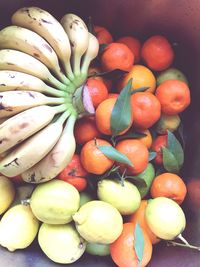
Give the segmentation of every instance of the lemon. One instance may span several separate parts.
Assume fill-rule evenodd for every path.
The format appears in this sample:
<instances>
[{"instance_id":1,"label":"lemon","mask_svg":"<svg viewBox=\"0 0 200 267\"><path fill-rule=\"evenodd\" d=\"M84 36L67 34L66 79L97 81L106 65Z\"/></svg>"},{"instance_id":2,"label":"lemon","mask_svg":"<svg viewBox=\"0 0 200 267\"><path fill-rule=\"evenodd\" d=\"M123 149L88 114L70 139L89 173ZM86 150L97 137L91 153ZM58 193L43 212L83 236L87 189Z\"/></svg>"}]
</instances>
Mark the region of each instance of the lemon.
<instances>
[{"instance_id":1,"label":"lemon","mask_svg":"<svg viewBox=\"0 0 200 267\"><path fill-rule=\"evenodd\" d=\"M72 263L79 259L85 251L86 247L86 243L83 239L78 233L73 225L69 224L63 225L52 225L43 223L39 230L38 237L38 241L40 246L42 250L47 256L49 258L53 261L57 263L65 264Z\"/></svg>"},{"instance_id":2,"label":"lemon","mask_svg":"<svg viewBox=\"0 0 200 267\"><path fill-rule=\"evenodd\" d=\"M87 253L92 255L99 256L106 256L110 254L110 248L109 244L105 244L91 243L87 243L86 250Z\"/></svg>"},{"instance_id":3,"label":"lemon","mask_svg":"<svg viewBox=\"0 0 200 267\"><path fill-rule=\"evenodd\" d=\"M33 212L36 217L41 221L50 224L64 224L70 222L72 219L72 215L78 210L80 203L80 197L79 193L75 187L68 183L64 181L54 179L50 181L43 184L38 185L32 194L30 201L30 205Z\"/></svg>"},{"instance_id":4,"label":"lemon","mask_svg":"<svg viewBox=\"0 0 200 267\"><path fill-rule=\"evenodd\" d=\"M156 129L157 133L162 134L166 134L168 130L172 132L174 132L179 126L181 122L179 115L168 115L162 114L159 120L156 125Z\"/></svg>"},{"instance_id":5,"label":"lemon","mask_svg":"<svg viewBox=\"0 0 200 267\"><path fill-rule=\"evenodd\" d=\"M137 187L130 182L126 180L125 180L123 186L120 181L115 179L104 179L98 183L98 192L97 190L98 198L101 200L111 204L113 206L118 209L119 212L123 215L128 215L133 213L139 208L141 200L141 197Z\"/></svg>"},{"instance_id":6,"label":"lemon","mask_svg":"<svg viewBox=\"0 0 200 267\"><path fill-rule=\"evenodd\" d=\"M99 200L95 200L87 203L83 205L77 213L73 216L76 226L76 228L81 236L87 241L93 243L108 244L114 242L118 238L122 231L123 226L123 222L122 217L118 210L110 204Z\"/></svg>"},{"instance_id":7,"label":"lemon","mask_svg":"<svg viewBox=\"0 0 200 267\"><path fill-rule=\"evenodd\" d=\"M13 251L17 249L23 249L30 245L36 236L38 231L39 226L39 222L35 217L32 212L29 206L21 205L21 204L13 207L6 212L3 216L0 223L0 245L7 248L8 250Z\"/></svg>"},{"instance_id":8,"label":"lemon","mask_svg":"<svg viewBox=\"0 0 200 267\"><path fill-rule=\"evenodd\" d=\"M184 213L180 206L174 201L168 198L164 197L158 197L149 201L145 211L145 215L146 221L149 227L154 234L160 238L166 240L172 240L176 238L184 230L186 225L186 221Z\"/></svg>"},{"instance_id":9,"label":"lemon","mask_svg":"<svg viewBox=\"0 0 200 267\"><path fill-rule=\"evenodd\" d=\"M4 213L9 207L13 201L15 196L15 190L13 184L10 180L10 179L4 176L0 176L0 215Z\"/></svg>"}]
</instances>

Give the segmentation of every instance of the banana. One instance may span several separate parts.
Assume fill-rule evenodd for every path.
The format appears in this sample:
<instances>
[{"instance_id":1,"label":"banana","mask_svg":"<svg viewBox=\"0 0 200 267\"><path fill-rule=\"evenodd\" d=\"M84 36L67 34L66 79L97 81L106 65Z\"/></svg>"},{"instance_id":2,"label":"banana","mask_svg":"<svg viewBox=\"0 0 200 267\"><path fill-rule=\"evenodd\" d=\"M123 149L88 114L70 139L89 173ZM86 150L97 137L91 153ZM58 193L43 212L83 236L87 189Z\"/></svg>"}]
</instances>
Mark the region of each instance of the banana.
<instances>
[{"instance_id":1,"label":"banana","mask_svg":"<svg viewBox=\"0 0 200 267\"><path fill-rule=\"evenodd\" d=\"M84 53L86 52L88 45L89 36L87 27L83 20L81 18L74 14L69 13L69 14L64 15L62 19L61 18L61 23L67 34L69 38L71 44L72 54L72 68L76 78L74 81L77 86L81 85L79 84L81 83L77 81L78 76L81 74L80 71L80 67L81 59Z\"/></svg>"},{"instance_id":2,"label":"banana","mask_svg":"<svg viewBox=\"0 0 200 267\"><path fill-rule=\"evenodd\" d=\"M3 49L11 49L18 50L25 53L30 55L36 58L42 62L45 65L64 83L69 85L70 84L70 80L65 77L60 68L57 56L55 52L51 46L40 36L36 33L28 29L18 26L16 26L12 25L14 26L10 26L3 28L0 32L0 48Z\"/></svg>"},{"instance_id":3,"label":"banana","mask_svg":"<svg viewBox=\"0 0 200 267\"><path fill-rule=\"evenodd\" d=\"M61 97L67 96L67 93L63 91L59 90L56 89L47 85L40 79L36 77L26 73L9 70L0 70L0 91L23 90L36 91L50 95Z\"/></svg>"},{"instance_id":4,"label":"banana","mask_svg":"<svg viewBox=\"0 0 200 267\"><path fill-rule=\"evenodd\" d=\"M13 24L19 26L29 29L35 32L44 38L53 48L57 54L59 58L62 63L68 78L73 80L74 76L71 69L70 59L71 55L71 48L69 40L67 35L62 26L51 14L44 10L40 8L36 7L24 7L19 9L13 14L11 19Z\"/></svg>"},{"instance_id":5,"label":"banana","mask_svg":"<svg viewBox=\"0 0 200 267\"><path fill-rule=\"evenodd\" d=\"M40 106L31 108L16 115L8 119L0 125L0 154L20 143L41 129L49 123L50 123L56 114L62 112L67 108L65 104L53 107L47 106Z\"/></svg>"},{"instance_id":6,"label":"banana","mask_svg":"<svg viewBox=\"0 0 200 267\"><path fill-rule=\"evenodd\" d=\"M43 80L61 90L66 90L66 85L65 85L58 80L53 76L45 65L38 60L31 56L23 52L17 51L18 50L7 49L4 49L0 50L0 70L9 70L20 71L37 77Z\"/></svg>"},{"instance_id":7,"label":"banana","mask_svg":"<svg viewBox=\"0 0 200 267\"><path fill-rule=\"evenodd\" d=\"M29 91L8 91L6 92L0 92L0 118L10 117L11 116L16 114L20 112L36 106L45 105L51 105L62 104L66 103L67 100L64 98L57 98L45 96L45 95L39 92Z\"/></svg>"},{"instance_id":8,"label":"banana","mask_svg":"<svg viewBox=\"0 0 200 267\"><path fill-rule=\"evenodd\" d=\"M93 59L97 57L99 49L99 43L97 39L94 35L89 32L89 38L88 47L85 54L84 55L83 60L81 66L81 73L83 77L83 79L86 79L88 74L88 69L90 64Z\"/></svg>"},{"instance_id":9,"label":"banana","mask_svg":"<svg viewBox=\"0 0 200 267\"><path fill-rule=\"evenodd\" d=\"M30 183L40 183L48 181L56 177L66 166L70 161L75 151L76 145L76 144L73 132L74 126L76 119L77 115L71 115L68 119L62 134L59 140L52 150L39 162L31 168L26 171L21 175L23 180Z\"/></svg>"},{"instance_id":10,"label":"banana","mask_svg":"<svg viewBox=\"0 0 200 267\"><path fill-rule=\"evenodd\" d=\"M68 116L68 112L64 112L61 116L57 121L50 124L32 136L14 149L13 151L0 161L0 172L8 177L12 177L20 174L30 168L38 162L47 155L49 151L53 148L59 139L62 133L63 129L63 124L65 120Z\"/></svg>"}]
</instances>

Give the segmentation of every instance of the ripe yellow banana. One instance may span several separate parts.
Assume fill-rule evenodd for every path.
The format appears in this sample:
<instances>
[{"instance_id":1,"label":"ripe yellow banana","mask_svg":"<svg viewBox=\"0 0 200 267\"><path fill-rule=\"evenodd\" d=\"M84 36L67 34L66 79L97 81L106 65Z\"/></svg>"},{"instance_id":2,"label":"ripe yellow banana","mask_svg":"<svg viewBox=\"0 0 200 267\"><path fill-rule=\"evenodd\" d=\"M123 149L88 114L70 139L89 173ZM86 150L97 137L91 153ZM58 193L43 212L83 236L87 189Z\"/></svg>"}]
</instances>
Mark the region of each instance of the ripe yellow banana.
<instances>
[{"instance_id":1,"label":"ripe yellow banana","mask_svg":"<svg viewBox=\"0 0 200 267\"><path fill-rule=\"evenodd\" d=\"M88 47L88 43L89 37L87 26L81 18L74 14L69 13L69 14L64 15L62 19L61 18L61 23L67 34L69 38L71 44L72 54L72 66L74 74L76 78L74 81L78 87L81 83L77 81L77 77L81 74L80 71L80 67L81 59L83 55L86 51Z\"/></svg>"},{"instance_id":2,"label":"ripe yellow banana","mask_svg":"<svg viewBox=\"0 0 200 267\"><path fill-rule=\"evenodd\" d=\"M67 96L66 92L60 90L56 90L56 89L47 85L40 79L32 75L21 72L9 70L0 70L0 92L2 91L23 90L36 91L50 95L54 96L63 97Z\"/></svg>"},{"instance_id":3,"label":"ripe yellow banana","mask_svg":"<svg viewBox=\"0 0 200 267\"><path fill-rule=\"evenodd\" d=\"M60 60L63 64L63 66L68 77L73 80L74 76L72 72L70 63L71 49L69 40L67 35L62 26L51 14L44 10L40 8L36 7L24 7L17 10L13 15L11 20L14 25L20 26L31 30L37 33L45 39L53 48L57 54Z\"/></svg>"},{"instance_id":4,"label":"ripe yellow banana","mask_svg":"<svg viewBox=\"0 0 200 267\"><path fill-rule=\"evenodd\" d=\"M10 118L3 122L0 126L0 154L20 143L32 135L37 132L49 123L50 123L56 114L62 112L66 109L66 105L62 105L53 107L47 106L40 106L31 108L16 115Z\"/></svg>"},{"instance_id":5,"label":"ripe yellow banana","mask_svg":"<svg viewBox=\"0 0 200 267\"><path fill-rule=\"evenodd\" d=\"M32 183L40 183L48 181L56 177L66 166L70 161L75 151L76 145L74 136L73 132L74 126L76 119L77 115L71 115L68 119L64 129L60 138L57 143L49 153L39 162L31 168L26 171L22 174L22 179L27 182Z\"/></svg>"},{"instance_id":6,"label":"ripe yellow banana","mask_svg":"<svg viewBox=\"0 0 200 267\"><path fill-rule=\"evenodd\" d=\"M3 28L0 32L0 49L12 49L21 51L34 57L41 61L44 64L64 83L69 85L70 84L70 80L65 77L60 68L57 56L55 52L51 46L47 43L48 42L36 33L28 29L22 27L16 26L12 25L14 26L10 26Z\"/></svg>"},{"instance_id":7,"label":"ripe yellow banana","mask_svg":"<svg viewBox=\"0 0 200 267\"><path fill-rule=\"evenodd\" d=\"M63 124L66 118L66 113L63 113L57 121L50 124L36 133L28 139L14 149L13 151L0 161L0 172L8 177L12 177L18 175L22 173L33 166L48 154L48 153L55 145L59 139L62 133L63 129Z\"/></svg>"},{"instance_id":8,"label":"ripe yellow banana","mask_svg":"<svg viewBox=\"0 0 200 267\"><path fill-rule=\"evenodd\" d=\"M20 112L36 106L45 105L52 105L63 104L67 102L68 100L64 98L50 97L46 96L43 94L39 92L31 91L6 91L4 92L0 92L0 118L10 117L11 116L16 114Z\"/></svg>"},{"instance_id":9,"label":"ripe yellow banana","mask_svg":"<svg viewBox=\"0 0 200 267\"><path fill-rule=\"evenodd\" d=\"M90 64L93 59L97 57L99 49L99 43L97 39L94 35L89 32L89 38L88 47L85 54L84 55L83 60L81 66L81 74L83 79L86 79L88 75L88 69Z\"/></svg>"},{"instance_id":10,"label":"ripe yellow banana","mask_svg":"<svg viewBox=\"0 0 200 267\"><path fill-rule=\"evenodd\" d=\"M1 50L0 51L0 70L11 70L23 72L37 77L43 80L61 90L66 90L66 85L65 85L58 80L53 76L45 65L38 60L31 56L25 53L16 50L8 49L3 49Z\"/></svg>"}]
</instances>

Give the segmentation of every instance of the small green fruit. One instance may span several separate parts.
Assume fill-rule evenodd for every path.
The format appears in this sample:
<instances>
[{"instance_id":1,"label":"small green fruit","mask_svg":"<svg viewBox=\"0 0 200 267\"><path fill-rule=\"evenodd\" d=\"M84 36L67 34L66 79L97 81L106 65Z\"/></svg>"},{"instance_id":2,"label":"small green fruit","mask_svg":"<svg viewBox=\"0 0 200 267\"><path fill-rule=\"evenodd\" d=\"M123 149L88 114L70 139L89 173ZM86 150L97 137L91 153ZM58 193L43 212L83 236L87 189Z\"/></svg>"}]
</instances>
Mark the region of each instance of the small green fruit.
<instances>
[{"instance_id":1,"label":"small green fruit","mask_svg":"<svg viewBox=\"0 0 200 267\"><path fill-rule=\"evenodd\" d=\"M179 80L185 82L187 85L188 83L188 81L185 75L179 70L175 68L170 68L160 73L157 78L157 86L158 86L162 83L167 80Z\"/></svg>"},{"instance_id":2,"label":"small green fruit","mask_svg":"<svg viewBox=\"0 0 200 267\"><path fill-rule=\"evenodd\" d=\"M80 195L80 207L87 203L87 202L92 201L92 198L89 193L83 192L81 192Z\"/></svg>"},{"instance_id":3,"label":"small green fruit","mask_svg":"<svg viewBox=\"0 0 200 267\"><path fill-rule=\"evenodd\" d=\"M63 225L51 225L43 223L39 230L38 239L39 244L43 252L53 261L57 263L66 264L72 263L79 259L83 254L86 248L86 243L78 233L73 225L69 224Z\"/></svg>"},{"instance_id":4,"label":"small green fruit","mask_svg":"<svg viewBox=\"0 0 200 267\"><path fill-rule=\"evenodd\" d=\"M182 233L185 228L186 224L186 221L184 213L180 206L174 201L168 198L164 197L158 197L149 201L145 211L145 215L146 221L149 227L154 234L160 238L166 240L172 240Z\"/></svg>"},{"instance_id":5,"label":"small green fruit","mask_svg":"<svg viewBox=\"0 0 200 267\"><path fill-rule=\"evenodd\" d=\"M118 209L119 212L123 215L129 215L133 213L139 208L141 200L141 197L139 192L136 186L130 182L126 180L125 180L123 186L120 181L115 179L104 179L98 183L98 192L97 190L98 198L101 200L111 204L113 206Z\"/></svg>"},{"instance_id":6,"label":"small green fruit","mask_svg":"<svg viewBox=\"0 0 200 267\"><path fill-rule=\"evenodd\" d=\"M23 203L24 200L26 203L26 200L30 199L32 193L35 187L34 185L30 184L24 184L22 185L21 185L17 187L16 188L16 192L15 196L14 201L12 204L12 206L13 206Z\"/></svg>"},{"instance_id":7,"label":"small green fruit","mask_svg":"<svg viewBox=\"0 0 200 267\"><path fill-rule=\"evenodd\" d=\"M167 130L171 131L172 132L176 131L179 126L181 122L179 115L168 115L162 114L159 120L156 125L156 132L160 134L167 134Z\"/></svg>"},{"instance_id":8,"label":"small green fruit","mask_svg":"<svg viewBox=\"0 0 200 267\"><path fill-rule=\"evenodd\" d=\"M87 243L86 250L87 253L92 255L99 256L106 256L110 254L110 246L107 244L90 243Z\"/></svg>"},{"instance_id":9,"label":"small green fruit","mask_svg":"<svg viewBox=\"0 0 200 267\"><path fill-rule=\"evenodd\" d=\"M118 210L114 207L108 203L101 201L94 200L87 203L82 206L79 210L73 217L76 224L76 228L81 236L87 241L93 243L108 244L114 242L118 238L122 231L123 225L123 221L121 216Z\"/></svg>"},{"instance_id":10,"label":"small green fruit","mask_svg":"<svg viewBox=\"0 0 200 267\"><path fill-rule=\"evenodd\" d=\"M21 205L16 205L7 211L2 218L0 224L0 245L7 248L8 250L13 251L17 249L23 249L29 246L35 238L37 234L39 226L39 222L35 217L32 212L29 206Z\"/></svg>"},{"instance_id":11,"label":"small green fruit","mask_svg":"<svg viewBox=\"0 0 200 267\"><path fill-rule=\"evenodd\" d=\"M13 183L10 180L10 179L4 176L0 176L0 215L4 213L9 207L13 201L15 196L15 191Z\"/></svg>"},{"instance_id":12,"label":"small green fruit","mask_svg":"<svg viewBox=\"0 0 200 267\"><path fill-rule=\"evenodd\" d=\"M41 221L50 224L64 224L70 222L72 219L72 215L75 214L79 207L80 203L80 197L79 193L75 187L68 183L60 180L54 180L50 181L43 184L38 185L33 192L30 201L30 205L33 212L36 217Z\"/></svg>"}]
</instances>

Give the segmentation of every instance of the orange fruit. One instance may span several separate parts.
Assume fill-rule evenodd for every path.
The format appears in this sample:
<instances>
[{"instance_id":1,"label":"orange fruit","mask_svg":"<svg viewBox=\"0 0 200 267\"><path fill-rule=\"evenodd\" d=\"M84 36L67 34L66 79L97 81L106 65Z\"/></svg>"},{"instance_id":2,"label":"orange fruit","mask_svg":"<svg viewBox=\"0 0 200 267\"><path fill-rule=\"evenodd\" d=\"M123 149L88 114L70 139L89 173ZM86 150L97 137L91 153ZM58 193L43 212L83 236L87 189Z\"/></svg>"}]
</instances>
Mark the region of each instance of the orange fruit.
<instances>
[{"instance_id":1,"label":"orange fruit","mask_svg":"<svg viewBox=\"0 0 200 267\"><path fill-rule=\"evenodd\" d=\"M119 94L115 93L109 93L107 98L116 98L120 95Z\"/></svg>"},{"instance_id":2,"label":"orange fruit","mask_svg":"<svg viewBox=\"0 0 200 267\"><path fill-rule=\"evenodd\" d=\"M162 165L163 161L163 158L162 147L166 147L167 145L167 135L161 135L157 136L153 141L152 144L151 149L157 153L156 157L154 158L154 162L159 165Z\"/></svg>"},{"instance_id":3,"label":"orange fruit","mask_svg":"<svg viewBox=\"0 0 200 267\"><path fill-rule=\"evenodd\" d=\"M181 177L175 174L167 172L157 176L153 181L150 191L153 198L160 197L165 197L170 198L175 201L180 205L184 200L187 192L186 186Z\"/></svg>"},{"instance_id":4,"label":"orange fruit","mask_svg":"<svg viewBox=\"0 0 200 267\"><path fill-rule=\"evenodd\" d=\"M112 167L114 161L106 157L100 150L97 146L111 146L111 144L105 140L101 139L95 139L88 142L82 147L80 157L81 155L81 162L86 171L87 171L90 173L96 174L98 175L102 174Z\"/></svg>"},{"instance_id":5,"label":"orange fruit","mask_svg":"<svg viewBox=\"0 0 200 267\"><path fill-rule=\"evenodd\" d=\"M156 96L149 92L140 92L133 94L131 97L131 107L133 119L133 126L140 129L147 129L154 125L159 119L161 115L161 107L160 103L156 97Z\"/></svg>"},{"instance_id":6,"label":"orange fruit","mask_svg":"<svg viewBox=\"0 0 200 267\"><path fill-rule=\"evenodd\" d=\"M94 30L96 35L97 40L98 38L99 44L108 44L113 42L113 38L111 34L105 27L99 26L95 25L97 26L94 26Z\"/></svg>"},{"instance_id":7,"label":"orange fruit","mask_svg":"<svg viewBox=\"0 0 200 267\"><path fill-rule=\"evenodd\" d=\"M117 69L119 69L125 71L130 71L131 68L134 63L134 55L130 49L125 45L120 43L110 43L103 51L101 55L101 65L104 71L111 71Z\"/></svg>"},{"instance_id":8,"label":"orange fruit","mask_svg":"<svg viewBox=\"0 0 200 267\"><path fill-rule=\"evenodd\" d=\"M159 35L154 35L145 41L142 47L141 54L142 58L149 68L156 71L161 71L167 69L172 63L174 59L174 52L171 45L167 39L163 36Z\"/></svg>"},{"instance_id":9,"label":"orange fruit","mask_svg":"<svg viewBox=\"0 0 200 267\"><path fill-rule=\"evenodd\" d=\"M81 163L80 157L78 154L74 154L74 155L69 163L57 177L59 179L67 182L73 185L79 192L84 190L85 189L87 185L87 181L85 178L88 174L86 170L83 167Z\"/></svg>"},{"instance_id":10,"label":"orange fruit","mask_svg":"<svg viewBox=\"0 0 200 267\"><path fill-rule=\"evenodd\" d=\"M104 100L106 99L108 95L108 91L104 83L104 82L99 79L91 78L90 77L87 81L85 86L86 86L92 99L93 104L95 108Z\"/></svg>"},{"instance_id":11,"label":"orange fruit","mask_svg":"<svg viewBox=\"0 0 200 267\"><path fill-rule=\"evenodd\" d=\"M141 43L138 39L131 36L127 36L119 38L116 42L122 43L128 46L129 49L133 52L135 59L135 63L138 63L140 61L141 53Z\"/></svg>"},{"instance_id":12,"label":"orange fruit","mask_svg":"<svg viewBox=\"0 0 200 267\"><path fill-rule=\"evenodd\" d=\"M134 237L135 225L132 223L124 223L123 225L123 229L121 234L116 241L113 242L110 246L110 252L112 259L115 263L117 266L124 267L138 267L138 258L135 249L135 235ZM143 257L140 265L141 267L145 267L149 262L152 256L152 244L145 230L141 228L144 238L144 246Z\"/></svg>"},{"instance_id":13,"label":"orange fruit","mask_svg":"<svg viewBox=\"0 0 200 267\"><path fill-rule=\"evenodd\" d=\"M148 162L148 155L149 155L147 147L140 141L135 139L126 139L128 140L123 140L117 143L116 148L117 150L128 157L131 162L132 162L133 166L125 165L127 164L122 164L120 163L119 165L122 172L126 169L127 169L127 173L131 175L135 175L140 173L146 169Z\"/></svg>"},{"instance_id":14,"label":"orange fruit","mask_svg":"<svg viewBox=\"0 0 200 267\"><path fill-rule=\"evenodd\" d=\"M148 129L146 130L141 131L138 133L142 133L146 135L146 136L139 138L140 141L149 149L151 147L152 143L152 136L149 130Z\"/></svg>"},{"instance_id":15,"label":"orange fruit","mask_svg":"<svg viewBox=\"0 0 200 267\"><path fill-rule=\"evenodd\" d=\"M129 73L125 74L122 78L118 83L117 87L119 92L123 89L131 78L132 78L132 85L131 90L134 90L143 87L148 87L150 88L145 91L148 92L154 92L156 88L156 79L154 75L151 70L146 67L142 65L133 65Z\"/></svg>"},{"instance_id":16,"label":"orange fruit","mask_svg":"<svg viewBox=\"0 0 200 267\"><path fill-rule=\"evenodd\" d=\"M97 128L94 117L83 117L76 121L76 122L74 130L74 133L76 141L77 144L81 144L81 145L93 139L101 136L101 134Z\"/></svg>"},{"instance_id":17,"label":"orange fruit","mask_svg":"<svg viewBox=\"0 0 200 267\"><path fill-rule=\"evenodd\" d=\"M183 111L189 106L190 102L190 91L186 83L183 82L179 80L168 80L164 82L159 86L158 87L156 91L156 96L160 102L161 104L161 109L164 114L169 115L174 115L178 114Z\"/></svg>"},{"instance_id":18,"label":"orange fruit","mask_svg":"<svg viewBox=\"0 0 200 267\"><path fill-rule=\"evenodd\" d=\"M114 107L115 103L117 99L115 98L109 98L100 103L96 110L95 116L96 122L97 127L100 132L107 135L111 135L111 128L110 123L112 111ZM131 120L130 126L119 134L120 135L126 132L131 126L132 122Z\"/></svg>"},{"instance_id":19,"label":"orange fruit","mask_svg":"<svg viewBox=\"0 0 200 267\"><path fill-rule=\"evenodd\" d=\"M159 242L160 240L159 238L155 236L155 235L150 229L147 224L146 220L145 219L145 210L148 203L148 201L146 200L142 200L139 208L133 214L128 217L127 221L133 223L135 226L138 222L141 227L141 228L145 230L149 237L153 245Z\"/></svg>"}]
</instances>

